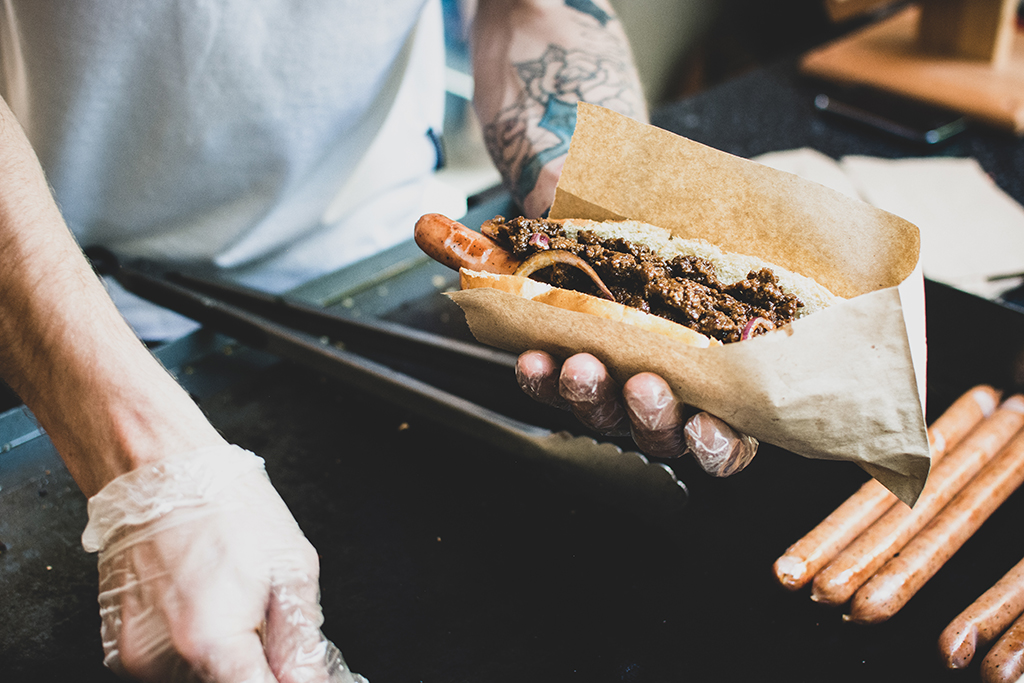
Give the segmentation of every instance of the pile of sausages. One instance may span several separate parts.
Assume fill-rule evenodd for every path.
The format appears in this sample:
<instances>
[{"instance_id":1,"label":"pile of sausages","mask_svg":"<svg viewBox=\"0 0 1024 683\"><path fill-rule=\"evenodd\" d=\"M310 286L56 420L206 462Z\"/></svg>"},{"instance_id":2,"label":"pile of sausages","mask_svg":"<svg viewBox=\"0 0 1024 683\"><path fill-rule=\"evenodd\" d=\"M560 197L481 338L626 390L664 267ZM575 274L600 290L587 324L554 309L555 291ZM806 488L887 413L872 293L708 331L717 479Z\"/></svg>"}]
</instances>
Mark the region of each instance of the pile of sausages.
<instances>
[{"instance_id":1,"label":"pile of sausages","mask_svg":"<svg viewBox=\"0 0 1024 683\"><path fill-rule=\"evenodd\" d=\"M883 622L895 614L914 595L1024 481L1024 395L1015 395L1000 403L1000 393L988 386L977 386L960 397L928 429L933 459L932 471L917 503L909 508L874 479L867 482L814 529L790 547L774 564L775 577L784 587L795 591L811 583L811 599L828 605L850 604L845 620L868 624ZM998 640L981 663L983 682L1017 681L1024 672L1024 559L950 623L939 638L940 657L950 669L966 668L977 651Z\"/></svg>"}]
</instances>

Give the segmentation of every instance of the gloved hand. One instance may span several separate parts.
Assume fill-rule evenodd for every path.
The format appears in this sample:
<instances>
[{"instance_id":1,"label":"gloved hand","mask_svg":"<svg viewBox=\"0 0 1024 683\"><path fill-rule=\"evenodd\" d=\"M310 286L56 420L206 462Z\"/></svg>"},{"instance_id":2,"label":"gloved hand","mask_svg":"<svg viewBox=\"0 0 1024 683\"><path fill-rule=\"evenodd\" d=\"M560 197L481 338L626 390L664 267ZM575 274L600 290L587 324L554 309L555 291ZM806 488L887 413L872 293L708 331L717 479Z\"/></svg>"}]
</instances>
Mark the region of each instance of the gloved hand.
<instances>
[{"instance_id":1,"label":"gloved hand","mask_svg":"<svg viewBox=\"0 0 1024 683\"><path fill-rule=\"evenodd\" d=\"M116 478L88 501L89 521L81 539L87 552L99 551L100 606L105 664L117 673L146 681L214 681L218 683L288 681L353 682L365 680L349 672L338 650L320 633L319 558L269 481L260 458L236 446L223 445L199 450L134 470Z\"/></svg>"},{"instance_id":2,"label":"gloved hand","mask_svg":"<svg viewBox=\"0 0 1024 683\"><path fill-rule=\"evenodd\" d=\"M584 353L571 356L562 365L544 351L528 351L519 356L516 372L520 387L534 399L547 404L571 409L578 419L591 429L606 435L622 435L631 433L638 447L649 456L660 458L675 458L689 451L706 472L717 477L729 476L743 469L755 456L759 444L755 438L737 432L717 417L689 409L676 399L667 383L659 376L652 373L641 373L630 378L620 389L603 364L592 355Z\"/></svg>"}]
</instances>

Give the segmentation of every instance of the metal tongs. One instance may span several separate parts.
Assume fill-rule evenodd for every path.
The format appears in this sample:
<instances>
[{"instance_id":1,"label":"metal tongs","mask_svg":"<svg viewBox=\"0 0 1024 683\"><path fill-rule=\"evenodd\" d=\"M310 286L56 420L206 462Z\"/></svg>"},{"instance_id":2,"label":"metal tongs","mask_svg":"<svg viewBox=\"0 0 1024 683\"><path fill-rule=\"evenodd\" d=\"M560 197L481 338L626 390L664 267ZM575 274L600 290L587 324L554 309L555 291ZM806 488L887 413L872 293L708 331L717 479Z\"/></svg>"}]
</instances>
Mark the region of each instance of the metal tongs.
<instances>
[{"instance_id":1,"label":"metal tongs","mask_svg":"<svg viewBox=\"0 0 1024 683\"><path fill-rule=\"evenodd\" d=\"M104 250L87 250L98 272L114 277L127 291L184 315L247 346L270 353L335 378L348 385L488 443L509 454L542 461L556 478L607 504L662 522L684 507L689 495L685 486L666 465L650 462L641 454L563 431L554 431L514 419L402 372L382 362L381 357L416 363L463 376L513 377L515 355L380 319L353 319L282 296L272 295L241 286L163 269L147 261L124 263Z\"/></svg>"}]
</instances>

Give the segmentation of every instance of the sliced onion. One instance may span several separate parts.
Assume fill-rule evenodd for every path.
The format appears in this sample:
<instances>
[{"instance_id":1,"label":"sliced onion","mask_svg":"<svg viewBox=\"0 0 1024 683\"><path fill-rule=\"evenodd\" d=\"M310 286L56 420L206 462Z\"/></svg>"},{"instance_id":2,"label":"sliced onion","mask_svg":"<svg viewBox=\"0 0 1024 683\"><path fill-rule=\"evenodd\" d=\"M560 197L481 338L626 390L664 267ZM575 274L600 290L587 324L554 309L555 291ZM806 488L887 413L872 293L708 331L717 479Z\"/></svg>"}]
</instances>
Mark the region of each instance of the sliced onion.
<instances>
[{"instance_id":1,"label":"sliced onion","mask_svg":"<svg viewBox=\"0 0 1024 683\"><path fill-rule=\"evenodd\" d=\"M536 232L529 235L527 245L538 250L546 250L550 248L550 238L546 233Z\"/></svg>"},{"instance_id":2,"label":"sliced onion","mask_svg":"<svg viewBox=\"0 0 1024 683\"><path fill-rule=\"evenodd\" d=\"M754 317L745 324L741 332L740 341L746 340L757 334L762 330L766 332L775 329L775 325L768 320L762 317Z\"/></svg>"},{"instance_id":3,"label":"sliced onion","mask_svg":"<svg viewBox=\"0 0 1024 683\"><path fill-rule=\"evenodd\" d=\"M602 297L613 301L616 299L591 266L578 256L568 251L555 249L536 252L526 259L517 269L514 274L518 276L527 277L539 270L559 264L571 266L583 271L594 283L599 290Z\"/></svg>"}]
</instances>

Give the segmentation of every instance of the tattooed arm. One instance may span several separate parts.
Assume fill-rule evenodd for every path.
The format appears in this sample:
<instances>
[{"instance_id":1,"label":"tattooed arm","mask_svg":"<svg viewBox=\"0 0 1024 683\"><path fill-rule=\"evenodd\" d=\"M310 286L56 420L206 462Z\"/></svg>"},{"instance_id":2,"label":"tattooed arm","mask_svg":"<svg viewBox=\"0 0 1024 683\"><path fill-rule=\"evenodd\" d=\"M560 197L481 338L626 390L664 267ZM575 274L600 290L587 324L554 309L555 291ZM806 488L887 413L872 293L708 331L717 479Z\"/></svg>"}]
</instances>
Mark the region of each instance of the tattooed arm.
<instances>
[{"instance_id":1,"label":"tattooed arm","mask_svg":"<svg viewBox=\"0 0 1024 683\"><path fill-rule=\"evenodd\" d=\"M575 124L575 104L581 100L598 104L646 122L647 110L625 33L607 0L480 0L473 28L473 63L475 78L475 106L483 127L487 148L510 191L529 216L538 216L549 208L554 196L554 190Z\"/></svg>"}]
</instances>

